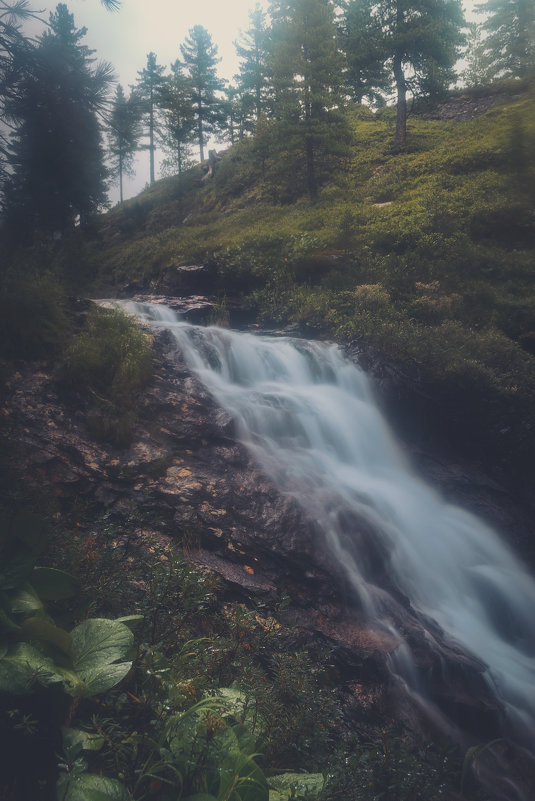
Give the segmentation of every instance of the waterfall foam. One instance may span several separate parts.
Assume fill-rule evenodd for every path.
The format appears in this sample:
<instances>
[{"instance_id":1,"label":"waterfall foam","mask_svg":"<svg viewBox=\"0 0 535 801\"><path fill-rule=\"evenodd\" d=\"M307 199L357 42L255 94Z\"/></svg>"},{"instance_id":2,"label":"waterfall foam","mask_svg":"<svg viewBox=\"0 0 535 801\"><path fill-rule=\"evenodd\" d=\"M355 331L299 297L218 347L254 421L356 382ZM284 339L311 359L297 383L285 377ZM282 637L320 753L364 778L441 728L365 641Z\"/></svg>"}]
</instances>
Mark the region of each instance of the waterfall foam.
<instances>
[{"instance_id":1,"label":"waterfall foam","mask_svg":"<svg viewBox=\"0 0 535 801\"><path fill-rule=\"evenodd\" d=\"M494 531L471 513L448 503L415 475L377 408L367 377L334 345L241 333L212 327L202 328L183 323L166 306L128 303L128 310L173 332L183 357L222 407L228 410L236 422L239 435L262 467L283 492L292 494L318 525L368 615L392 632L393 623L384 618L380 590L363 554L347 534L349 520L361 520L373 534L391 581L424 619L432 619L465 650L486 664L485 677L495 695L501 700L512 723L534 751L535 733L535 581ZM398 630L395 637L402 643L392 658L393 669L402 673L408 684L415 684L410 651Z\"/></svg>"}]
</instances>

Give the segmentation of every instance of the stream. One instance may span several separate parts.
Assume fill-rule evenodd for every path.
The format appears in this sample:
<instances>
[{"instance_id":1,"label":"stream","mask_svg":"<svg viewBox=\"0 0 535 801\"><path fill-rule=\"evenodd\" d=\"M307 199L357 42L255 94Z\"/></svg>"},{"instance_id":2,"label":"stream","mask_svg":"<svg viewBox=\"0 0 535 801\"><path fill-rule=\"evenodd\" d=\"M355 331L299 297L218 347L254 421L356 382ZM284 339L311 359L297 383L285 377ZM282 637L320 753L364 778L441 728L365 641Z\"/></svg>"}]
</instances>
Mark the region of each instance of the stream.
<instances>
[{"instance_id":1,"label":"stream","mask_svg":"<svg viewBox=\"0 0 535 801\"><path fill-rule=\"evenodd\" d=\"M468 511L446 502L414 472L375 403L372 387L364 372L344 356L336 345L282 337L265 336L185 323L165 305L122 302L122 307L155 327L170 330L186 363L235 422L239 438L280 491L296 499L342 567L359 606L373 624L399 643L389 656L391 670L423 706L433 703L427 699L410 647L392 611L404 597L425 628L429 640L442 636L482 662L483 675L492 695L502 703L508 727L530 750L535 752L535 581L496 532Z\"/></svg>"}]
</instances>

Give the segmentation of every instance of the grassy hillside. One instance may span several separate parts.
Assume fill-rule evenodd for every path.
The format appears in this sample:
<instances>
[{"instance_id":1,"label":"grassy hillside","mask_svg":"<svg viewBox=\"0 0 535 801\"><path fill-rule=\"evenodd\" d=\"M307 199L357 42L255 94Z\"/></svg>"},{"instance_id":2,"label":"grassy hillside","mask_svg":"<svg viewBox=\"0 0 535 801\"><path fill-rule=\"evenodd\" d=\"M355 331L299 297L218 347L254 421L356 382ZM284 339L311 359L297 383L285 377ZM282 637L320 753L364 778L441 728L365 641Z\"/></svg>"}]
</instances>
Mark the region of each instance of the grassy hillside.
<instances>
[{"instance_id":1,"label":"grassy hillside","mask_svg":"<svg viewBox=\"0 0 535 801\"><path fill-rule=\"evenodd\" d=\"M400 362L417 367L423 381L441 394L470 429L488 439L496 437L493 447L515 467L527 462L532 444L533 404L535 392L535 155L535 85L517 83L498 86L489 94L456 96L437 109L418 111L409 118L407 148L399 154L391 151L395 112L387 108L376 114L359 107L352 112L354 143L345 163L325 181L316 205L301 193L300 155L275 148L268 135L243 141L226 152L214 179L203 182L199 167L187 174L180 197L176 178L163 180L108 215L100 241L84 246L83 258L99 292L108 293L133 280L155 278L170 266L192 263L212 264L216 277L213 291L220 296L245 295L262 320L297 320L343 341L361 339Z\"/></svg>"},{"instance_id":2,"label":"grassy hillside","mask_svg":"<svg viewBox=\"0 0 535 801\"><path fill-rule=\"evenodd\" d=\"M386 108L377 113L356 106L350 114L354 141L335 169L317 165L323 184L315 205L306 196L301 154L277 140L276 129L265 124L257 137L244 140L226 152L213 179L203 180L200 166L185 174L180 187L177 177L163 180L97 220L92 235L78 235L30 254L38 268L49 267L78 293L111 295L130 282L157 279L168 267L202 263L212 267L212 293L221 301L232 295L244 298L261 321L298 321L312 331L347 342L357 339L406 367L467 433L489 447L489 456L518 479L530 473L535 431L535 84L515 82L498 85L485 93L454 96L439 108L414 110L409 119L407 145L403 152L393 153L394 109ZM8 315L13 318L14 300L8 293L3 299ZM28 272L28 252L19 258ZM30 293L25 290L25 320Z\"/></svg>"}]
</instances>

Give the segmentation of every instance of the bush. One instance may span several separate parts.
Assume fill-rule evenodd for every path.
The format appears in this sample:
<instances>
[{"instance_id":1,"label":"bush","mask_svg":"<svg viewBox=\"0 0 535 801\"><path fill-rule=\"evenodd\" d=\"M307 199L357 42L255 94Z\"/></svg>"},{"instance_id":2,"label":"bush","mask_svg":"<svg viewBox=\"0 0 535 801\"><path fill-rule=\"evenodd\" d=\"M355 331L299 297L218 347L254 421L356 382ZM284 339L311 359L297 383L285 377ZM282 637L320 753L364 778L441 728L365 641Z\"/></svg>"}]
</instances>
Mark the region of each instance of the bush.
<instances>
[{"instance_id":1,"label":"bush","mask_svg":"<svg viewBox=\"0 0 535 801\"><path fill-rule=\"evenodd\" d=\"M122 311L93 307L88 315L85 328L76 338L68 350L60 372L61 380L63 384L78 392L82 392L89 397L88 426L93 436L124 446L128 444L137 415L137 393L151 375L151 338Z\"/></svg>"}]
</instances>

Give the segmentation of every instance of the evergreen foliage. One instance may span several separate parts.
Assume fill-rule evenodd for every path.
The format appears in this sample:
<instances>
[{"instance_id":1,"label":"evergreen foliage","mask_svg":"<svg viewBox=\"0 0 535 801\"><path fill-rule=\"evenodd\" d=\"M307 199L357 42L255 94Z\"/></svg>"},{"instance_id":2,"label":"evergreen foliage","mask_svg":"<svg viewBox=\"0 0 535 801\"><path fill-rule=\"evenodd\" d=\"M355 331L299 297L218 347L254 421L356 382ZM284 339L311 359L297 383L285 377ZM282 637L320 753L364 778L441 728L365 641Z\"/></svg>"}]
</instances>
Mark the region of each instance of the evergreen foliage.
<instances>
[{"instance_id":1,"label":"evergreen foliage","mask_svg":"<svg viewBox=\"0 0 535 801\"><path fill-rule=\"evenodd\" d=\"M156 135L159 128L158 110L159 106L159 93L164 83L164 67L157 63L157 58L154 52L150 52L147 56L147 63L145 68L138 72L138 80L134 88L135 96L139 104L140 111L146 120L149 142L148 146L150 165L150 185L155 182L155 165Z\"/></svg>"},{"instance_id":2,"label":"evergreen foliage","mask_svg":"<svg viewBox=\"0 0 535 801\"><path fill-rule=\"evenodd\" d=\"M266 21L266 16L258 3L249 15L251 25L246 31L241 33L240 40L235 43L236 51L240 59L240 69L239 74L236 78L238 82L238 90L242 100L245 119L252 117L255 122L266 109L269 95L268 76L268 51L269 33ZM251 123L247 127L252 128Z\"/></svg>"},{"instance_id":3,"label":"evergreen foliage","mask_svg":"<svg viewBox=\"0 0 535 801\"><path fill-rule=\"evenodd\" d=\"M21 25L33 15L28 2L10 2L6 0L0 0L0 117L2 121L0 128L0 187L2 187L6 177L6 164L9 153L9 136L12 121L7 109L18 99L17 86L22 65L27 58L30 44L21 31Z\"/></svg>"},{"instance_id":4,"label":"evergreen foliage","mask_svg":"<svg viewBox=\"0 0 535 801\"><path fill-rule=\"evenodd\" d=\"M341 80L342 62L337 43L337 33L334 23L332 5L326 0L287 0L272 3L270 11L273 22L271 38L270 76L274 90L273 115L279 122L275 134L278 144L300 143L301 156L293 169L303 171L310 200L316 200L322 177L321 172L327 170L331 159L339 156L349 137L345 118L342 112L343 98Z\"/></svg>"},{"instance_id":5,"label":"evergreen foliage","mask_svg":"<svg viewBox=\"0 0 535 801\"><path fill-rule=\"evenodd\" d=\"M489 62L490 73L493 79L506 77L524 78L535 73L535 5L532 0L487 0L475 6L477 11L487 16L481 25L486 35L482 43L485 55Z\"/></svg>"},{"instance_id":6,"label":"evergreen foliage","mask_svg":"<svg viewBox=\"0 0 535 801\"><path fill-rule=\"evenodd\" d=\"M477 87L489 85L494 77L494 70L492 66L492 56L488 51L483 32L483 25L470 22L467 26L467 33L466 46L463 56L466 66L460 76L465 84L470 87Z\"/></svg>"},{"instance_id":7,"label":"evergreen foliage","mask_svg":"<svg viewBox=\"0 0 535 801\"><path fill-rule=\"evenodd\" d=\"M10 173L5 190L7 220L12 232L20 239L30 239L35 232L49 235L65 231L78 220L83 222L106 201L106 170L104 166L100 127L97 114L103 107L112 72L109 64L103 63L93 66L92 51L80 43L86 32L86 28L76 29L73 17L61 2L50 16L50 28L40 39L37 47L30 51L19 74L16 93L6 99L7 112L16 127L8 157Z\"/></svg>"},{"instance_id":8,"label":"evergreen foliage","mask_svg":"<svg viewBox=\"0 0 535 801\"><path fill-rule=\"evenodd\" d=\"M349 79L355 90L363 97L385 89L383 66L387 64L391 72L396 95L397 116L394 143L397 147L403 146L406 138L407 106L407 92L432 97L441 96L454 78L453 67L458 57L463 39L461 29L464 21L460 0L420 0L416 3L405 0L381 0L378 4L363 5L362 0L348 0L345 30L345 47L348 55Z\"/></svg>"},{"instance_id":9,"label":"evergreen foliage","mask_svg":"<svg viewBox=\"0 0 535 801\"><path fill-rule=\"evenodd\" d=\"M344 13L338 21L340 29L340 43L346 59L345 78L351 97L359 104L364 99L375 105L383 105L391 84L391 75L387 65L388 53L380 17L375 13L376 5L374 0L352 0L345 4Z\"/></svg>"},{"instance_id":10,"label":"evergreen foliage","mask_svg":"<svg viewBox=\"0 0 535 801\"><path fill-rule=\"evenodd\" d=\"M200 162L204 161L204 149L207 137L219 129L223 121L223 115L218 93L223 90L224 83L217 75L217 65L220 60L217 54L217 48L207 30L203 26L197 25L190 30L185 42L181 46L182 60L192 88L192 95L200 157Z\"/></svg>"},{"instance_id":11,"label":"evergreen foliage","mask_svg":"<svg viewBox=\"0 0 535 801\"><path fill-rule=\"evenodd\" d=\"M111 160L111 178L119 178L120 198L121 205L123 202L123 176L134 174L133 164L141 133L139 106L133 97L126 98L122 86L118 84L108 121L108 143Z\"/></svg>"},{"instance_id":12,"label":"evergreen foliage","mask_svg":"<svg viewBox=\"0 0 535 801\"><path fill-rule=\"evenodd\" d=\"M189 79L184 75L182 63L177 59L171 66L171 75L166 76L159 94L159 100L162 118L162 126L160 136L160 142L167 155L167 164L171 173L181 176L185 167L189 166L188 159L190 152L190 147L195 135L195 122L192 95L192 89Z\"/></svg>"}]
</instances>

